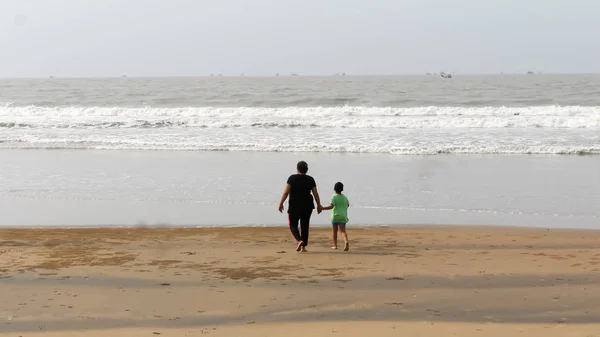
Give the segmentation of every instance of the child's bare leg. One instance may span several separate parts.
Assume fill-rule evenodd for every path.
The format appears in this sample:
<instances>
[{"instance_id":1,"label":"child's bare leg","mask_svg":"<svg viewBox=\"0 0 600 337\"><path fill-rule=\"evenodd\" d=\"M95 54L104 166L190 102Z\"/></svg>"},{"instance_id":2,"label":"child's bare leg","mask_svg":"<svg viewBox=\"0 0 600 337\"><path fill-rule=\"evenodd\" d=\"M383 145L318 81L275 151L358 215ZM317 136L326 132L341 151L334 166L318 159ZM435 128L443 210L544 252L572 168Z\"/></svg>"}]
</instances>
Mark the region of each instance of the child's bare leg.
<instances>
[{"instance_id":1,"label":"child's bare leg","mask_svg":"<svg viewBox=\"0 0 600 337\"><path fill-rule=\"evenodd\" d=\"M346 225L341 225L340 223L339 228L339 230L344 240L344 251L348 251L349 249L349 241L348 236L346 230Z\"/></svg>"},{"instance_id":2,"label":"child's bare leg","mask_svg":"<svg viewBox=\"0 0 600 337\"><path fill-rule=\"evenodd\" d=\"M333 244L332 249L338 249L337 243L338 237L337 238L338 225L332 225L333 240Z\"/></svg>"}]
</instances>

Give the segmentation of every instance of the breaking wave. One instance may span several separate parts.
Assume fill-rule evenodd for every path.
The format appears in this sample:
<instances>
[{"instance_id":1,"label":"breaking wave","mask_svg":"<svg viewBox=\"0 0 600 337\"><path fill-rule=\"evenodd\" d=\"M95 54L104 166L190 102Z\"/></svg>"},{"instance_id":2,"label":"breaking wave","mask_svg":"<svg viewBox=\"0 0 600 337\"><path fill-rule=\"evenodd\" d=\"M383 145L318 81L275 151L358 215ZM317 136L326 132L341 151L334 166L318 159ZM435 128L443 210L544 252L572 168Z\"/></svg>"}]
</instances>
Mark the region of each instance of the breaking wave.
<instances>
[{"instance_id":1,"label":"breaking wave","mask_svg":"<svg viewBox=\"0 0 600 337\"><path fill-rule=\"evenodd\" d=\"M566 106L504 107L439 107L389 108L344 106L338 107L320 107L252 108L248 107L232 108L207 107L201 108L148 108L64 107L56 108L32 106L26 107L6 107L0 107L0 128L191 128L389 128L412 129L443 128L582 128L595 129L600 128L600 107Z\"/></svg>"}]
</instances>

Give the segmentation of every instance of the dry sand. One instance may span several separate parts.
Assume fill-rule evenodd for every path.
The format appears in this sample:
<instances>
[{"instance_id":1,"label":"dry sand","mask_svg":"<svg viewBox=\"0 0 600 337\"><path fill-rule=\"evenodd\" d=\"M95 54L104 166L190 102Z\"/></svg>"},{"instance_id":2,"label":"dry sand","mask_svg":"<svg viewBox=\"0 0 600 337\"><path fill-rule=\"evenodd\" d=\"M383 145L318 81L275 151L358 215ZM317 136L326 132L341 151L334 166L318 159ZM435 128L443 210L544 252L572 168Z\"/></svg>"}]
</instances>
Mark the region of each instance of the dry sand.
<instances>
[{"instance_id":1,"label":"dry sand","mask_svg":"<svg viewBox=\"0 0 600 337\"><path fill-rule=\"evenodd\" d=\"M420 227L365 229L348 228L352 243L350 252L330 250L330 229L312 229L309 253L297 253L287 228L137 229L0 229L0 336L249 336L546 336L600 336L600 231L528 229L493 227Z\"/></svg>"}]
</instances>

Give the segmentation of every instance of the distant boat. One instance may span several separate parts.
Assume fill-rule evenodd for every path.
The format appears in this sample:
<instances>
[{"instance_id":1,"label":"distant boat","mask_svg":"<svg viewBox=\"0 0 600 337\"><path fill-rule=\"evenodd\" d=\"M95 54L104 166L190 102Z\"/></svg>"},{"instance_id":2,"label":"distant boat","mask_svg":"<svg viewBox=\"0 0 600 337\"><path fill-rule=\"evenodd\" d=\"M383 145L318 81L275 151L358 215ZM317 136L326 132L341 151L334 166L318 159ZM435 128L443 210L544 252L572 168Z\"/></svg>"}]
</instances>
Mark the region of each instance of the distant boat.
<instances>
[{"instance_id":1,"label":"distant boat","mask_svg":"<svg viewBox=\"0 0 600 337\"><path fill-rule=\"evenodd\" d=\"M452 78L452 75L451 74L447 74L443 72L441 72L440 75L442 78L446 78L448 79Z\"/></svg>"},{"instance_id":2,"label":"distant boat","mask_svg":"<svg viewBox=\"0 0 600 337\"><path fill-rule=\"evenodd\" d=\"M280 76L279 73L276 73L275 77L276 76Z\"/></svg>"},{"instance_id":3,"label":"distant boat","mask_svg":"<svg viewBox=\"0 0 600 337\"><path fill-rule=\"evenodd\" d=\"M298 76L298 74L294 73L292 73L291 76Z\"/></svg>"},{"instance_id":4,"label":"distant boat","mask_svg":"<svg viewBox=\"0 0 600 337\"><path fill-rule=\"evenodd\" d=\"M529 75L533 75L535 73L531 71L530 71L526 73Z\"/></svg>"}]
</instances>

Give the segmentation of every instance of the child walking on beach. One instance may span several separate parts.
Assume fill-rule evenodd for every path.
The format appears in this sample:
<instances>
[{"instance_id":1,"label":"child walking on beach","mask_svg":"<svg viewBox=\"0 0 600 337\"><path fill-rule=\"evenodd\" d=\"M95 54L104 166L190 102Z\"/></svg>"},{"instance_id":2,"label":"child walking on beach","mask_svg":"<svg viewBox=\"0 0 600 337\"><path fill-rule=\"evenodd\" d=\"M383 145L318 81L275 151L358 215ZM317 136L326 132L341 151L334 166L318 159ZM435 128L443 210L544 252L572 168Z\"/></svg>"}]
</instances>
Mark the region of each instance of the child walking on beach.
<instances>
[{"instance_id":1,"label":"child walking on beach","mask_svg":"<svg viewBox=\"0 0 600 337\"><path fill-rule=\"evenodd\" d=\"M334 186L335 194L331 198L330 205L322 208L324 210L331 210L333 209L331 217L333 233L333 249L338 249L337 240L338 229L344 240L344 251L349 251L349 242L346 230L346 225L348 221L348 212L349 202L346 196L342 192L344 187L341 182L337 182Z\"/></svg>"}]
</instances>

